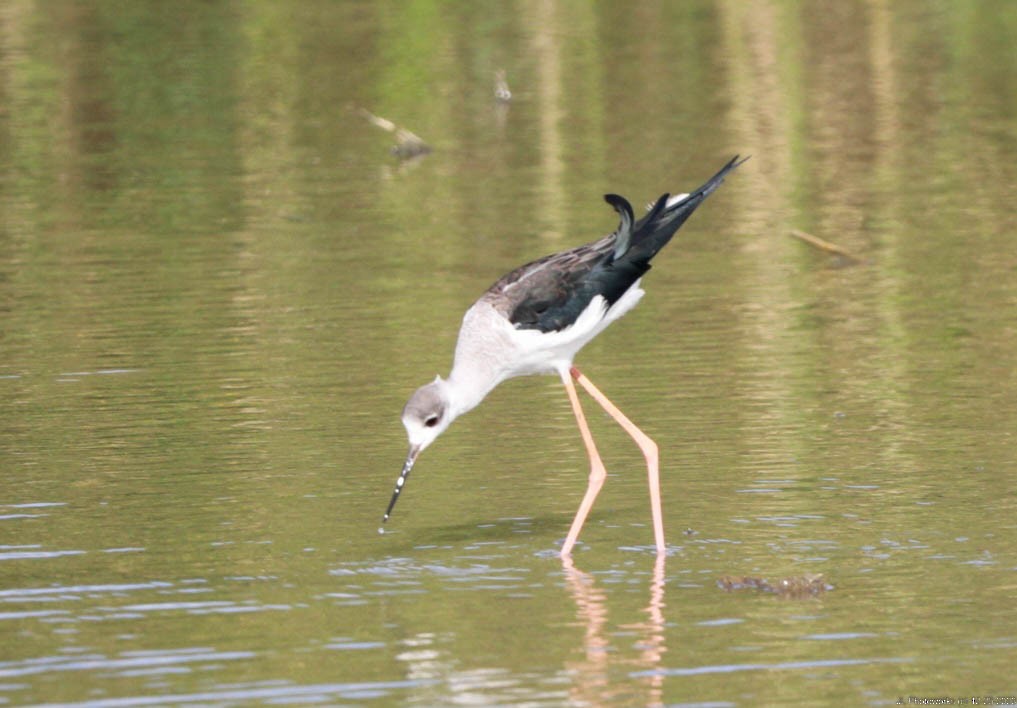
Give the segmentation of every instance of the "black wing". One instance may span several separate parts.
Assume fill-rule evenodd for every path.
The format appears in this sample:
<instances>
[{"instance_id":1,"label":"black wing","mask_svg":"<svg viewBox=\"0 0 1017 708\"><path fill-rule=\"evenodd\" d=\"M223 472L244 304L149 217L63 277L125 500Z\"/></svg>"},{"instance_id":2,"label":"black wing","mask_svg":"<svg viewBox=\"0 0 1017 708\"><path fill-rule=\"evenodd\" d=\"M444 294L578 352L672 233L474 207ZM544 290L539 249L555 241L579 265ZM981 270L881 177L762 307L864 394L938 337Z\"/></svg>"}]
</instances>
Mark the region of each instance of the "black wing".
<instances>
[{"instance_id":1,"label":"black wing","mask_svg":"<svg viewBox=\"0 0 1017 708\"><path fill-rule=\"evenodd\" d=\"M610 307L650 268L650 261L709 194L717 188L727 173L741 164L736 156L702 186L680 200L669 205L667 193L660 197L647 214L635 222L632 209L628 201L617 195L605 195L605 200L615 208L621 219L618 230L603 239L566 251L550 255L517 268L496 282L482 297L504 315L518 328L547 332L561 330L571 325L597 295L603 296Z\"/></svg>"},{"instance_id":2,"label":"black wing","mask_svg":"<svg viewBox=\"0 0 1017 708\"><path fill-rule=\"evenodd\" d=\"M598 293L612 303L626 291L640 276L635 270L613 261L615 234L604 239L567 251L551 255L520 267L502 278L489 289L483 298L492 304L518 328L539 330L544 332L561 330L572 324Z\"/></svg>"}]
</instances>

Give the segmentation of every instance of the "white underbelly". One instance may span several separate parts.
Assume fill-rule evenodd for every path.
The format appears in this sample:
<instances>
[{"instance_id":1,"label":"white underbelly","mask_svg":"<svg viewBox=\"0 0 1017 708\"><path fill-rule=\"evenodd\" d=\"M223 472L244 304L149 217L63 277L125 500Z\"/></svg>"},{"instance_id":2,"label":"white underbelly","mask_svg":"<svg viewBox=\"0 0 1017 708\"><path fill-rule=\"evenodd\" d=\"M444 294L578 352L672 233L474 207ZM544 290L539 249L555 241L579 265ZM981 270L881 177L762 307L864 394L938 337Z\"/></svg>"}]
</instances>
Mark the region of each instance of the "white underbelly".
<instances>
[{"instance_id":1,"label":"white underbelly","mask_svg":"<svg viewBox=\"0 0 1017 708\"><path fill-rule=\"evenodd\" d=\"M575 356L585 345L612 323L633 308L644 294L637 281L608 309L605 298L596 296L573 324L560 331L543 332L533 329L517 329L487 303L477 302L465 315L456 349L453 375L481 377L498 382L515 376L564 372L570 367Z\"/></svg>"}]
</instances>

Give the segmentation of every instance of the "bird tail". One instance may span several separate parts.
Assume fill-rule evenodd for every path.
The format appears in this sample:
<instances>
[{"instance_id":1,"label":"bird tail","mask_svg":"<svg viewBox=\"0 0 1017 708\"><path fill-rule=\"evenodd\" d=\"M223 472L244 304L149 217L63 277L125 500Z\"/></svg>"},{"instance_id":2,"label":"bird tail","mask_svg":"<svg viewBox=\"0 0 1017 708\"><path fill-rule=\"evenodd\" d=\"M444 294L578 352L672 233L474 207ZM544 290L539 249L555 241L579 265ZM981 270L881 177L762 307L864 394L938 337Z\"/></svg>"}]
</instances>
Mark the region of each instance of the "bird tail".
<instances>
[{"instance_id":1,"label":"bird tail","mask_svg":"<svg viewBox=\"0 0 1017 708\"><path fill-rule=\"evenodd\" d=\"M608 194L605 198L623 217L623 224L627 229L619 229L619 236L626 235L624 245L620 237L615 247L615 260L624 259L648 268L649 262L670 240L676 232L707 197L720 186L727 174L745 162L748 158L741 159L736 155L710 179L697 189L688 194L672 196L668 194L663 194L644 216L634 223L625 224L624 213L628 204L623 198ZM626 210L631 216L631 207ZM624 207L619 203L624 201Z\"/></svg>"}]
</instances>

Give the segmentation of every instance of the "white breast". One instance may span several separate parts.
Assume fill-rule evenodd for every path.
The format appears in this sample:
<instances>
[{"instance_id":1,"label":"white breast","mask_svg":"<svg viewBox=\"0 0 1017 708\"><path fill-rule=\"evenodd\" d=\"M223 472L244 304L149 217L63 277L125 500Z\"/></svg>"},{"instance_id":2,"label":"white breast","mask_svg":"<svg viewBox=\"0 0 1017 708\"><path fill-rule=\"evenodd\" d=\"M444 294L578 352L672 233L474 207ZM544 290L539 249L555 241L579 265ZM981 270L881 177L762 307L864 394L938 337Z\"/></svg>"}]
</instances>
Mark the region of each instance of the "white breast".
<instances>
[{"instance_id":1,"label":"white breast","mask_svg":"<svg viewBox=\"0 0 1017 708\"><path fill-rule=\"evenodd\" d=\"M644 294L637 281L608 309L606 299L596 296L571 326L559 331L543 332L533 329L517 329L487 303L479 302L469 309L464 317L456 349L452 378L457 375L494 379L491 389L502 380L519 375L554 373L567 370L580 349L613 322L633 308Z\"/></svg>"}]
</instances>

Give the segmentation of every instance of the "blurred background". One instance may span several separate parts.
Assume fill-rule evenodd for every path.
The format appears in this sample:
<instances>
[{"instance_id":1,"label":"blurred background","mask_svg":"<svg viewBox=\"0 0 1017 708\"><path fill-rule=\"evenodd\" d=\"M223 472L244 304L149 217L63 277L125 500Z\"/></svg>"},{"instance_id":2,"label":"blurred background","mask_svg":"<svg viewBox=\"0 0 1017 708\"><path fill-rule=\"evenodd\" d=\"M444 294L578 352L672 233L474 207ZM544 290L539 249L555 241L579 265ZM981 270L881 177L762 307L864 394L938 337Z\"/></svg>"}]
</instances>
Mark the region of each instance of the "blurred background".
<instances>
[{"instance_id":1,"label":"blurred background","mask_svg":"<svg viewBox=\"0 0 1017 708\"><path fill-rule=\"evenodd\" d=\"M6 1L0 7L0 703L133 706L158 704L695 705L895 703L900 696L1013 694L1017 552L1017 200L1017 4L1000 1L380 2ZM406 451L399 410L414 388L449 370L461 313L500 275L533 258L605 236L617 223L601 194L622 193L636 206L698 186L734 154L750 155L656 259L640 306L583 350L576 364L660 444L668 557L655 564L643 464L637 448L591 402L586 406L610 474L570 568L556 554L586 485L587 461L560 381L543 376L507 382L422 455L384 537L376 529ZM817 593L790 597L742 579L805 579Z\"/></svg>"}]
</instances>

